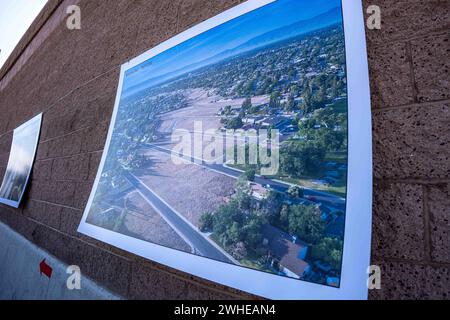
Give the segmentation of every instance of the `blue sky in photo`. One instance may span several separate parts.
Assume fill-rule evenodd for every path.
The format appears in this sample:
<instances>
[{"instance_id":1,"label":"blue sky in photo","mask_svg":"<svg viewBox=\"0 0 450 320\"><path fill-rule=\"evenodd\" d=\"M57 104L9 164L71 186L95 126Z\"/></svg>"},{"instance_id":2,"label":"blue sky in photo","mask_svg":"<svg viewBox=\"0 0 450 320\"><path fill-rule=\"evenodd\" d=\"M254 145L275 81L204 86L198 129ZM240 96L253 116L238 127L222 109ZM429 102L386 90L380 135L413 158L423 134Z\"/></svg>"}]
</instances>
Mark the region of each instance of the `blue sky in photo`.
<instances>
[{"instance_id":1,"label":"blue sky in photo","mask_svg":"<svg viewBox=\"0 0 450 320\"><path fill-rule=\"evenodd\" d=\"M156 56L127 71L123 86L122 96L126 97L141 90L165 81L193 70L196 64L230 50L241 46L244 53L247 42L269 32L291 25L300 21L307 21L330 11L334 9L336 19L342 19L341 12L341 0L279 0L248 13L207 31ZM316 29L324 27L322 22ZM210 62L218 62L219 60Z\"/></svg>"}]
</instances>

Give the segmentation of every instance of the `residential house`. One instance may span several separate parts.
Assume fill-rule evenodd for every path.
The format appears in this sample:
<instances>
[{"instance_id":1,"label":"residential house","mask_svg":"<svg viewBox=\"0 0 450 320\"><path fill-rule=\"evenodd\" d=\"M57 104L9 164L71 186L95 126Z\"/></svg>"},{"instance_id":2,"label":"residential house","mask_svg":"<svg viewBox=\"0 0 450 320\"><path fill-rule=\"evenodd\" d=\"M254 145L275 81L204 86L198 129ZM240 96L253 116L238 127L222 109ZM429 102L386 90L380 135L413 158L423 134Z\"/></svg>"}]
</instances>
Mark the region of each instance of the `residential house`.
<instances>
[{"instance_id":1,"label":"residential house","mask_svg":"<svg viewBox=\"0 0 450 320\"><path fill-rule=\"evenodd\" d=\"M264 241L267 245L270 255L279 262L280 268L286 275L299 279L306 273L309 271L310 267L308 263L304 260L307 254L308 246L304 243L294 238L288 234L277 228L267 224L263 228L263 235Z\"/></svg>"}]
</instances>

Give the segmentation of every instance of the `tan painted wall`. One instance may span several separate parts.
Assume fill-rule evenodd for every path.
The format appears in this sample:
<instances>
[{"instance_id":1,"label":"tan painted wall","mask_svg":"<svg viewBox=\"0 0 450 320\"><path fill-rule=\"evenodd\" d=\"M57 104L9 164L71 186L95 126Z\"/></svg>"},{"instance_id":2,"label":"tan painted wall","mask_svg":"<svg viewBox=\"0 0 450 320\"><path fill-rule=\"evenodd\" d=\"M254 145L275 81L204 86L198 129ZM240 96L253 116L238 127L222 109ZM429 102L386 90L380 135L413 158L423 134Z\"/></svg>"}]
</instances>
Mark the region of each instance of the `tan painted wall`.
<instances>
[{"instance_id":1,"label":"tan painted wall","mask_svg":"<svg viewBox=\"0 0 450 320\"><path fill-rule=\"evenodd\" d=\"M13 128L39 112L45 112L37 158L30 185L21 209L15 210L0 205L0 219L33 242L69 264L78 264L85 274L118 294L130 298L173 299L207 299L250 298L247 294L199 279L145 260L79 234L76 230L89 195L101 156L112 111L121 64L182 31L240 2L231 0L79 0L82 13L82 30L70 31L65 27L64 12L66 6L77 1L50 0L0 73L0 180L6 166ZM449 59L450 1L429 1L411 0L366 0L364 5L377 4L382 7L383 26L381 31L367 31L373 105L374 141L374 188L373 263L383 267L382 290L371 293L371 298L450 298L450 106Z\"/></svg>"}]
</instances>

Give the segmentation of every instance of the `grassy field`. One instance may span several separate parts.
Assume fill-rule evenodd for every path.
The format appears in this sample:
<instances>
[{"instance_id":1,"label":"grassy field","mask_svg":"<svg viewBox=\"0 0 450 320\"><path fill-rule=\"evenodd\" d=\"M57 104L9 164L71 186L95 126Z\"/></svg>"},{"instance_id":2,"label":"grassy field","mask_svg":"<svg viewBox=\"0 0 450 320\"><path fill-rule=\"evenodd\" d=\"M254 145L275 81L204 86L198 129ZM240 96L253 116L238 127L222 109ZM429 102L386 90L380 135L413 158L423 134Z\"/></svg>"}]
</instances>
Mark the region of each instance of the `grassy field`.
<instances>
[{"instance_id":1,"label":"grassy field","mask_svg":"<svg viewBox=\"0 0 450 320\"><path fill-rule=\"evenodd\" d=\"M345 181L339 181L334 185L330 186L326 185L321 185L313 182L318 179L305 178L301 178L297 179L283 176L278 177L274 177L278 180L298 185L305 188L315 190L321 191L333 194L341 197L345 197L346 193L346 185Z\"/></svg>"},{"instance_id":2,"label":"grassy field","mask_svg":"<svg viewBox=\"0 0 450 320\"><path fill-rule=\"evenodd\" d=\"M346 193L346 174L341 175L336 183L332 185L325 185L314 183L315 180L319 180L324 174L328 169L322 168L318 174L313 177L309 176L303 176L299 178L294 178L283 175L267 176L268 179L274 179L293 184L309 189L327 192L341 197L345 197ZM339 164L346 164L346 155L337 155L327 155L326 162L335 162ZM227 165L230 167L240 170L245 171L245 165ZM256 170L256 174L260 174L259 170Z\"/></svg>"}]
</instances>

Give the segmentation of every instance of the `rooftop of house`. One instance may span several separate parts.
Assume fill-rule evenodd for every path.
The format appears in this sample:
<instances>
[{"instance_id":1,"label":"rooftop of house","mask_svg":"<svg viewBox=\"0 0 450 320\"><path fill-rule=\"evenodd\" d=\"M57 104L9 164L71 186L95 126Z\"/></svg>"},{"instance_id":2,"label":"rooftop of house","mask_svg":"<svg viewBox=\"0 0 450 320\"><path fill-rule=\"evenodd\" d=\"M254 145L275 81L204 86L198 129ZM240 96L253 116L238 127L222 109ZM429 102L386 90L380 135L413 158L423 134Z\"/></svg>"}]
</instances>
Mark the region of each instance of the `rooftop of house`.
<instances>
[{"instance_id":1,"label":"rooftop of house","mask_svg":"<svg viewBox=\"0 0 450 320\"><path fill-rule=\"evenodd\" d=\"M272 255L279 259L281 265L288 269L292 272L299 276L303 275L309 265L307 262L299 258L301 251L307 248L307 245L298 240L294 244L292 237L288 234L277 228L270 225L265 225L263 228L263 235L268 241L268 246L270 251Z\"/></svg>"}]
</instances>

